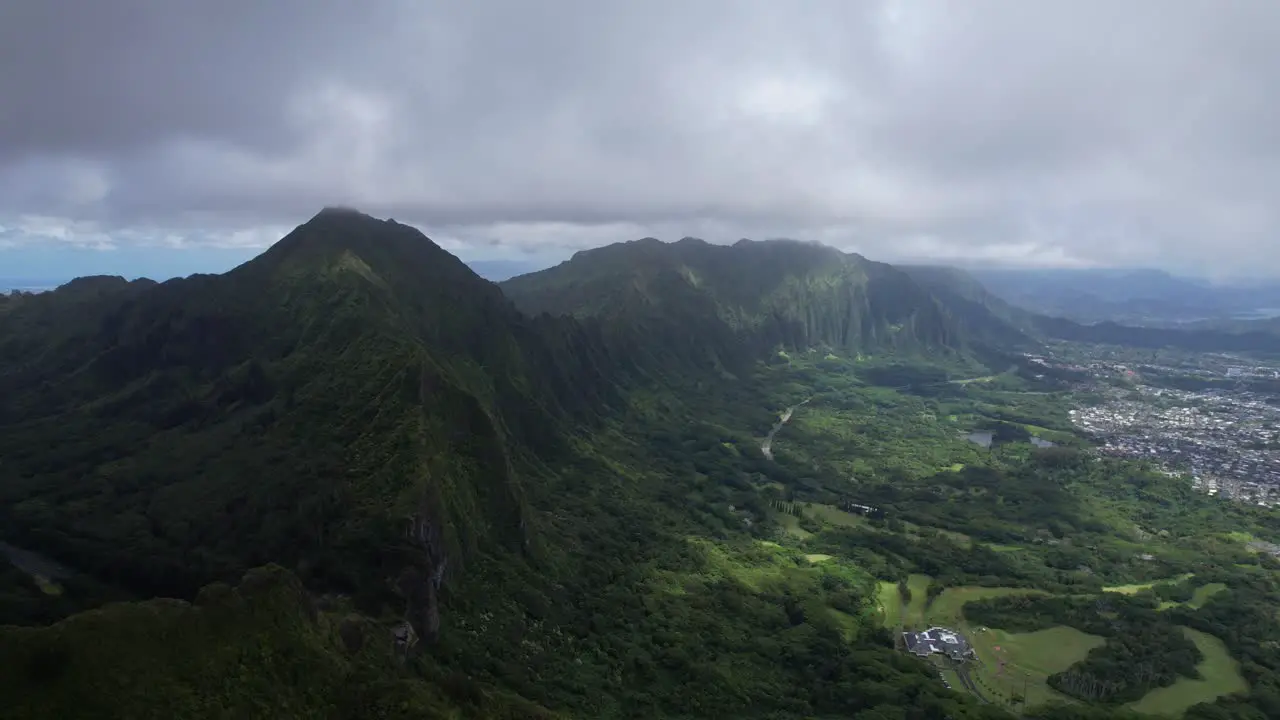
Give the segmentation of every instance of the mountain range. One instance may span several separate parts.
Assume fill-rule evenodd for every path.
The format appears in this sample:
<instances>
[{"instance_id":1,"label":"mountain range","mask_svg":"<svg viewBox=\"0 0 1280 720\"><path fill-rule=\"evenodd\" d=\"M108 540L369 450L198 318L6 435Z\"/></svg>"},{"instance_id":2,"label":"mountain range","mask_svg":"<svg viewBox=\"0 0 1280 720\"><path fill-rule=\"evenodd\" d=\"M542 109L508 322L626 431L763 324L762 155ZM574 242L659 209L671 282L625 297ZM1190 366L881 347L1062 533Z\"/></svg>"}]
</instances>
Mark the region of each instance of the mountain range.
<instances>
[{"instance_id":1,"label":"mountain range","mask_svg":"<svg viewBox=\"0 0 1280 720\"><path fill-rule=\"evenodd\" d=\"M785 241L757 242L741 241L732 246L718 246L691 237L669 244L650 238L577 253L559 266L504 281L500 287L525 313L593 319L608 327L627 327L645 347L661 347L681 360L727 371L778 348L797 349L820 346L847 353L877 350L901 352L958 350L962 345L958 327L937 300L899 269L822 246Z\"/></svg>"},{"instance_id":2,"label":"mountain range","mask_svg":"<svg viewBox=\"0 0 1280 720\"><path fill-rule=\"evenodd\" d=\"M620 668L654 673L653 663L610 646L656 614L656 606L607 594L648 562L676 568L710 562L687 549L691 516L670 513L676 487L653 478L655 460L635 435L683 427L711 438L691 466L673 465L662 476L696 484L714 455L739 479L774 470L754 447L775 417L757 401L753 367L814 348L835 357L941 358L958 365L1034 347L1044 337L1254 350L1280 349L1277 335L1085 325L1018 309L954 268L894 267L818 245L781 241L714 245L691 238L668 244L651 238L581 252L555 267L492 284L410 226L328 207L253 260L223 275L198 275L164 282L84 277L46 293L0 296L0 540L46 554L122 598L190 598L195 604L119 604L40 629L0 629L6 696L28 698L0 710L0 717L120 714L182 716L202 701L300 716L357 717L376 705L383 716L553 717L559 702L585 716L623 713L596 705L606 694L641 691L621 679ZM811 631L783 680L798 707L833 715L902 706L942 708L953 717L1000 717L1004 714L939 694L877 636L857 636L854 651L829 649L830 635L803 623L794 599L724 585L714 592L744 627L769 627L782 616ZM565 676L592 634L613 639L591 649L608 668L595 692ZM710 675L697 686L724 705L704 715L752 705L752 692ZM96 650L92 637L135 634L148 654L117 660ZM501 657L544 626L556 628L537 642L560 642L517 669ZM736 431L699 425L698 415L728 397L744 426ZM128 677L159 673L164 704L154 706ZM880 696L849 691L859 673L884 678ZM680 646L677 637L644 635L645 653ZM262 684L219 689L242 672L260 673ZM670 655L663 673L688 674L691 660ZM297 693L268 700L271 683L290 683ZM49 608L23 605L33 621L48 622ZM162 660L180 649L208 660ZM841 580L814 593L843 593ZM380 635L394 618L393 643ZM184 638L168 651L162 637Z\"/></svg>"},{"instance_id":3,"label":"mountain range","mask_svg":"<svg viewBox=\"0 0 1280 720\"><path fill-rule=\"evenodd\" d=\"M1146 269L1031 269L977 268L970 272L990 291L1012 304L1040 314L1086 323L1110 322L1134 325L1176 326L1194 322L1248 320L1280 313L1280 284L1237 282L1216 284L1200 279L1180 277L1162 271Z\"/></svg>"}]
</instances>

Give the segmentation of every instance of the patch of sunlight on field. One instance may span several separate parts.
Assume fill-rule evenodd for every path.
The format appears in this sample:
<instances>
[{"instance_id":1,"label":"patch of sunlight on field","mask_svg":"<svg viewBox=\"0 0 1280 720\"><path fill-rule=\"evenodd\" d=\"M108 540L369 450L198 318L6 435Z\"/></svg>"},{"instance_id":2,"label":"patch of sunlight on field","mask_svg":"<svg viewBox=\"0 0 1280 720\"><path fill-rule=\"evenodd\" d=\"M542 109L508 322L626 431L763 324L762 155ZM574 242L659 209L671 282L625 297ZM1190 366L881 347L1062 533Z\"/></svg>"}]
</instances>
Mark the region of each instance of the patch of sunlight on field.
<instances>
[{"instance_id":1,"label":"patch of sunlight on field","mask_svg":"<svg viewBox=\"0 0 1280 720\"><path fill-rule=\"evenodd\" d=\"M1193 574L1189 573L1179 576L1143 583L1109 586L1102 588L1104 592L1119 593L1119 594L1132 595L1144 590L1152 588L1154 585L1166 582L1179 582L1193 577Z\"/></svg>"}]
</instances>

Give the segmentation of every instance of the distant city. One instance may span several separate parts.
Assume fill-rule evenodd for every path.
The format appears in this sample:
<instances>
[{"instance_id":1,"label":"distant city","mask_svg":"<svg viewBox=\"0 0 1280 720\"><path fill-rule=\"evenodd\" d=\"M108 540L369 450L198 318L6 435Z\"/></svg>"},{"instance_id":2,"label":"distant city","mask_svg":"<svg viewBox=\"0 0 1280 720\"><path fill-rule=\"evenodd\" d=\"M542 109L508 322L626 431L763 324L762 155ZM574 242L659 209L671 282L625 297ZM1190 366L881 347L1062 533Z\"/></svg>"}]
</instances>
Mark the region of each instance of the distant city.
<instances>
[{"instance_id":1,"label":"distant city","mask_svg":"<svg viewBox=\"0 0 1280 720\"><path fill-rule=\"evenodd\" d=\"M1258 388L1280 380L1280 366L1240 357L1218 354L1175 354L1172 361L1151 360L1144 362L1106 357L1087 357L1089 350L1073 346L1074 363L1034 358L1049 367L1087 373L1089 379L1077 384L1075 393L1081 404L1069 412L1075 426L1097 443L1099 454L1153 460L1168 472L1188 475L1196 490L1266 507L1280 504L1280 409L1273 386L1262 392ZM1114 349L1097 349L1098 355L1115 355Z\"/></svg>"}]
</instances>

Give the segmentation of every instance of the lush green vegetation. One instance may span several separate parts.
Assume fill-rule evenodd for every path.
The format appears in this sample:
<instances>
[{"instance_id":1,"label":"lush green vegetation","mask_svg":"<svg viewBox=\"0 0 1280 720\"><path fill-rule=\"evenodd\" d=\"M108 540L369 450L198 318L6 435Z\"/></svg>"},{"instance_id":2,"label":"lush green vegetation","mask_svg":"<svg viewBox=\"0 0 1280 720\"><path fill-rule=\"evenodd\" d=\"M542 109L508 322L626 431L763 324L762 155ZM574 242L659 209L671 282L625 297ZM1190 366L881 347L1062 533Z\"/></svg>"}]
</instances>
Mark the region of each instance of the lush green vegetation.
<instances>
[{"instance_id":1,"label":"lush green vegetation","mask_svg":"<svg viewBox=\"0 0 1280 720\"><path fill-rule=\"evenodd\" d=\"M803 349L819 345L850 354L880 350L948 352L959 348L963 339L957 323L927 290L898 268L819 245L786 241L762 242L741 241L730 248L690 238L669 245L652 238L578 252L567 263L505 281L501 288L529 314L550 313L625 320L645 328L645 342L633 350L646 354L659 345L687 360L712 358L717 369L736 371L747 369L743 361L780 346Z\"/></svg>"},{"instance_id":2,"label":"lush green vegetation","mask_svg":"<svg viewBox=\"0 0 1280 720\"><path fill-rule=\"evenodd\" d=\"M1014 597L970 603L965 609L966 617L972 622L1013 631L1027 632L1065 625L1089 634L1108 638L1106 644L1092 650L1084 660L1048 678L1049 685L1060 692L1087 701L1122 702L1138 700L1154 688L1172 685L1179 677L1198 678L1196 666L1203 658L1195 644L1163 614L1148 605L1119 596L1034 598Z\"/></svg>"},{"instance_id":3,"label":"lush green vegetation","mask_svg":"<svg viewBox=\"0 0 1280 720\"><path fill-rule=\"evenodd\" d=\"M193 604L170 600L113 605L42 628L0 627L0 693L5 699L0 718L40 718L317 717L440 717L468 691L462 678L431 683L407 682L389 632L336 606L321 609L306 593L295 576L276 566L250 572L236 589L220 584L205 588ZM476 698L481 706L521 717L551 717L531 704L511 697Z\"/></svg>"},{"instance_id":4,"label":"lush green vegetation","mask_svg":"<svg viewBox=\"0 0 1280 720\"><path fill-rule=\"evenodd\" d=\"M997 699L1006 699L1010 704L1036 707L1052 702L1062 702L1068 699L1052 689L1048 679L1087 659L1090 652L1104 643L1103 639L1066 626L1057 626L1025 633L1010 632L969 623L960 623L968 630L977 654L976 668L970 672L983 690Z\"/></svg>"},{"instance_id":5,"label":"lush green vegetation","mask_svg":"<svg viewBox=\"0 0 1280 720\"><path fill-rule=\"evenodd\" d=\"M325 212L254 261L227 275L155 284L100 278L12 301L0 320L0 501L4 540L52 557L81 576L134 595L195 598L199 588L272 560L288 565L311 592L345 597L380 639L405 620L418 638L400 670L374 663L348 673L308 628L292 622L256 640L253 622L234 615L213 634L197 633L173 652L241 659L202 665L202 683L188 684L193 670L149 642L112 641L130 678L152 677L158 714L233 714L254 703L281 714L334 716L333 697L387 683L469 717L531 716L548 708L584 717L723 715L789 717L911 711L959 717L990 716L978 703L942 689L926 665L897 653L873 617L874 577L841 557L814 564L800 548L766 545L779 537L763 483L792 487L806 478L762 458L757 438L774 419L776 396L808 382L767 375L734 382L625 327L521 316L497 291L410 229L345 212ZM63 644L44 667L61 679L3 710L30 717L65 695L101 716L140 713L138 691L114 684L93 647L102 634L165 637L200 619L152 603L75 617L44 632L15 631L26 648ZM7 621L43 622L69 611L17 573L5 580L17 599ZM313 664L336 666L275 700L262 695ZM23 677L29 656L18 652L0 661L5 677ZM643 337L651 357L626 359ZM756 372L749 354L738 364Z\"/></svg>"},{"instance_id":6,"label":"lush green vegetation","mask_svg":"<svg viewBox=\"0 0 1280 720\"><path fill-rule=\"evenodd\" d=\"M110 605L45 627L0 629L0 672L8 698L0 717L290 716L916 718L1080 717L1047 701L1088 698L1090 717L1123 716L1121 705L1164 687L1181 700L1150 699L1164 709L1242 689L1183 627L1221 639L1249 689L1187 710L1188 717L1264 717L1277 708L1276 568L1229 532L1276 539L1280 524L1259 510L1218 504L1143 466L1089 457L1067 420L1063 383L975 340L998 337L974 306L956 313L889 266L764 243L725 249L687 241L669 252L646 242L585 254L565 269L506 286L524 307L573 312L578 318L530 317L413 230L346 212L326 212L232 274L158 284L99 278L4 303L0 328L0 539L48 555L74 571L52 595L23 572L0 573L0 622L42 625L110 598L164 596L191 599ZM947 690L931 664L895 650L895 630L939 622L971 630L980 661ZM974 430L992 433L991 449L965 439ZM999 662L1027 676L1016 692ZM391 641L399 627L412 629L404 648ZM774 427L771 461L760 444ZM1034 449L1031 435L1061 443ZM1132 597L1103 591L1131 584Z\"/></svg>"},{"instance_id":7,"label":"lush green vegetation","mask_svg":"<svg viewBox=\"0 0 1280 720\"><path fill-rule=\"evenodd\" d=\"M76 573L65 576L39 572L36 568L22 570L1 552L7 548L0 547L0 618L8 623L29 624L47 624L79 611L93 607L106 601L125 599L127 595L105 585L82 573Z\"/></svg>"},{"instance_id":8,"label":"lush green vegetation","mask_svg":"<svg viewBox=\"0 0 1280 720\"><path fill-rule=\"evenodd\" d=\"M921 574L911 574L905 579L896 582L882 581L878 584L878 609L883 613L881 621L886 628L895 629L906 627L918 627L925 624L924 613L929 597L927 593L932 580L929 576Z\"/></svg>"}]
</instances>

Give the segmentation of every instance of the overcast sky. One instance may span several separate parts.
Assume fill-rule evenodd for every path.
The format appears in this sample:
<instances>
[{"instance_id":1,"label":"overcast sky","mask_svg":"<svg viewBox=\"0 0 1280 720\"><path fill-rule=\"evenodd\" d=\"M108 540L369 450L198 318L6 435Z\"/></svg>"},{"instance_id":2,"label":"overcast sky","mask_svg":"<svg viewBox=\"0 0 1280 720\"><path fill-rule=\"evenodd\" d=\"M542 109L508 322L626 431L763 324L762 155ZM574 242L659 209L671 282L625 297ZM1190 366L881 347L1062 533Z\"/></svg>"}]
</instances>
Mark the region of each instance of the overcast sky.
<instances>
[{"instance_id":1,"label":"overcast sky","mask_svg":"<svg viewBox=\"0 0 1280 720\"><path fill-rule=\"evenodd\" d=\"M0 4L0 276L141 266L150 275L212 269L247 258L327 204L344 204L415 225L464 258L564 257L576 249L650 235L671 240L690 234L718 242L778 236L817 240L879 259L977 259L1043 265L1146 265L1183 271L1280 273L1280 3L1263 0L1074 0L722 1L392 0L6 0Z\"/></svg>"}]
</instances>

